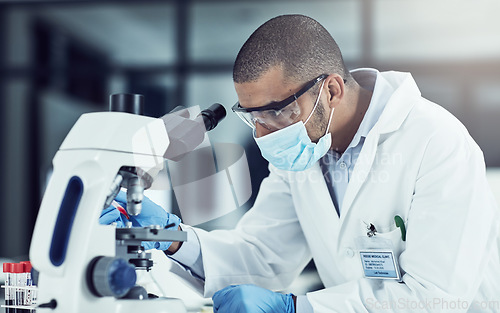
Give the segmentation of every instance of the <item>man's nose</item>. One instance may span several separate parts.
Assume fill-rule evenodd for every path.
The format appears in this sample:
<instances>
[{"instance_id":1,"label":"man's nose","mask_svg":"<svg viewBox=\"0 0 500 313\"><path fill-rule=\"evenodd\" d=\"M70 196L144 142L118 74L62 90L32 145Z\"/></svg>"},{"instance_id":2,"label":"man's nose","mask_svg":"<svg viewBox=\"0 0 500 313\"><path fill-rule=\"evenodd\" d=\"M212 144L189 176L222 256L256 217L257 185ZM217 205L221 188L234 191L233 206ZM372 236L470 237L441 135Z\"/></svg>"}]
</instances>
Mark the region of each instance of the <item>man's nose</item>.
<instances>
[{"instance_id":1,"label":"man's nose","mask_svg":"<svg viewBox=\"0 0 500 313\"><path fill-rule=\"evenodd\" d=\"M256 122L255 124L256 134L256 138L264 136L272 132L273 131L271 131L263 126L263 125L258 122Z\"/></svg>"}]
</instances>

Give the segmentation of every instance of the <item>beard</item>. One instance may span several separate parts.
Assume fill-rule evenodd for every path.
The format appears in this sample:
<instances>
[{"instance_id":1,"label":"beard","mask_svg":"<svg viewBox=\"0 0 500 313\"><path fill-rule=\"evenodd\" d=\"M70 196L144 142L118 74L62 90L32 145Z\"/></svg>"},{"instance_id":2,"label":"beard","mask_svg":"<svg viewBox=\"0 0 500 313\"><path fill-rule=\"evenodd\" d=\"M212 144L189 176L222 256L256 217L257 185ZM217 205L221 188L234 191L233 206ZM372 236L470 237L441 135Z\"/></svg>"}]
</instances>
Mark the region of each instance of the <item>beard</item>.
<instances>
[{"instance_id":1,"label":"beard","mask_svg":"<svg viewBox=\"0 0 500 313\"><path fill-rule=\"evenodd\" d=\"M324 136L327 131L329 116L327 116L324 105L321 99L317 106L315 111L308 124L310 124L310 128L308 131L311 141L317 143L320 138Z\"/></svg>"}]
</instances>

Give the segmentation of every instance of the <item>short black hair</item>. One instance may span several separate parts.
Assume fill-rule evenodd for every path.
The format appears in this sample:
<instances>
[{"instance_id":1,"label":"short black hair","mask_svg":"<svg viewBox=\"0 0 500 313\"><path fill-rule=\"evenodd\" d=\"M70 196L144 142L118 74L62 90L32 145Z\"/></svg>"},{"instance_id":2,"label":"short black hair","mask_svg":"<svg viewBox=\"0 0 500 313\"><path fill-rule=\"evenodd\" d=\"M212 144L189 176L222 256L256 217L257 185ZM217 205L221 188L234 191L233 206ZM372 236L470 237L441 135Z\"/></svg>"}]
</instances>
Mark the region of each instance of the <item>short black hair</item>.
<instances>
[{"instance_id":1,"label":"short black hair","mask_svg":"<svg viewBox=\"0 0 500 313\"><path fill-rule=\"evenodd\" d=\"M271 19L259 27L244 44L238 54L233 69L233 79L235 83L253 82L272 67L279 66L283 68L286 81L297 82L306 82L322 74L331 74L336 73L347 79L351 76L344 63L340 49L331 35L322 25L312 18L302 15L282 15Z\"/></svg>"}]
</instances>

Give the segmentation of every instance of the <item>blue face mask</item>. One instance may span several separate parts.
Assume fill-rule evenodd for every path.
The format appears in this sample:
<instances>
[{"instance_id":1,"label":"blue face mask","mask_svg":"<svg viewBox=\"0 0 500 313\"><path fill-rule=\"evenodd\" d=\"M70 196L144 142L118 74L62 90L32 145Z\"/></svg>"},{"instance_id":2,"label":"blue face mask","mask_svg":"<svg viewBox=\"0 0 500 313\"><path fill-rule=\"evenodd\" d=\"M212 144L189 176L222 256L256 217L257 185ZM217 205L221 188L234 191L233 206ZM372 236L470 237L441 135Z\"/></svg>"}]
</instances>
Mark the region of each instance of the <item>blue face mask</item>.
<instances>
[{"instance_id":1,"label":"blue face mask","mask_svg":"<svg viewBox=\"0 0 500 313\"><path fill-rule=\"evenodd\" d=\"M327 128L324 136L319 139L317 143L313 143L309 137L306 130L305 125L309 120L318 104L324 82L323 83L312 111L304 123L301 121L279 130L261 137L256 138L254 133L254 138L261 151L263 157L278 169L293 171L302 171L309 168L327 153L331 145L331 134L328 132L332 118L334 109L332 107Z\"/></svg>"}]
</instances>

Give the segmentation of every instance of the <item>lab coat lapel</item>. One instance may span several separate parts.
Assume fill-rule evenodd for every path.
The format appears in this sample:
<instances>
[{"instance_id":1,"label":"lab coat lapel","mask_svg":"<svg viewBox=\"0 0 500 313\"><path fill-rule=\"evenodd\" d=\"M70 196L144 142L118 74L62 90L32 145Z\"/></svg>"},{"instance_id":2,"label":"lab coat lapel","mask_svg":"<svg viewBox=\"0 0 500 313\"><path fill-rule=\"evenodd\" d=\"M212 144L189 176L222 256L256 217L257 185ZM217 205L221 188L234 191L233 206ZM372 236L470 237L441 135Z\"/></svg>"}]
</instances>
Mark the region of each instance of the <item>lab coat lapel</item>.
<instances>
[{"instance_id":1,"label":"lab coat lapel","mask_svg":"<svg viewBox=\"0 0 500 313\"><path fill-rule=\"evenodd\" d=\"M313 169L316 173L315 172L315 176L320 176L321 178L316 183L313 187L318 193L320 197L317 199L325 199L319 204L324 215L325 220L327 225L333 225L337 226L339 221L338 213L330 194L327 184L320 166L318 162Z\"/></svg>"},{"instance_id":2,"label":"lab coat lapel","mask_svg":"<svg viewBox=\"0 0 500 313\"><path fill-rule=\"evenodd\" d=\"M298 190L301 190L303 194L308 196L300 197L305 200L304 205L307 205L310 209L306 211L310 216L311 220L320 221L320 225L325 225L324 231L328 232L337 230L339 222L339 218L336 209L332 200L321 169L318 161L313 167L303 172L298 172L295 174L295 180L303 182Z\"/></svg>"},{"instance_id":3,"label":"lab coat lapel","mask_svg":"<svg viewBox=\"0 0 500 313\"><path fill-rule=\"evenodd\" d=\"M321 246L321 251L328 251L328 255L323 256L331 260L335 259L335 251L338 251L338 235L341 227L340 220L323 175L318 161L313 167L306 171L311 179L306 184L305 188L308 192L305 198L309 202L310 210L307 211L308 216L307 220L313 227L315 235L313 237L315 242Z\"/></svg>"}]
</instances>

